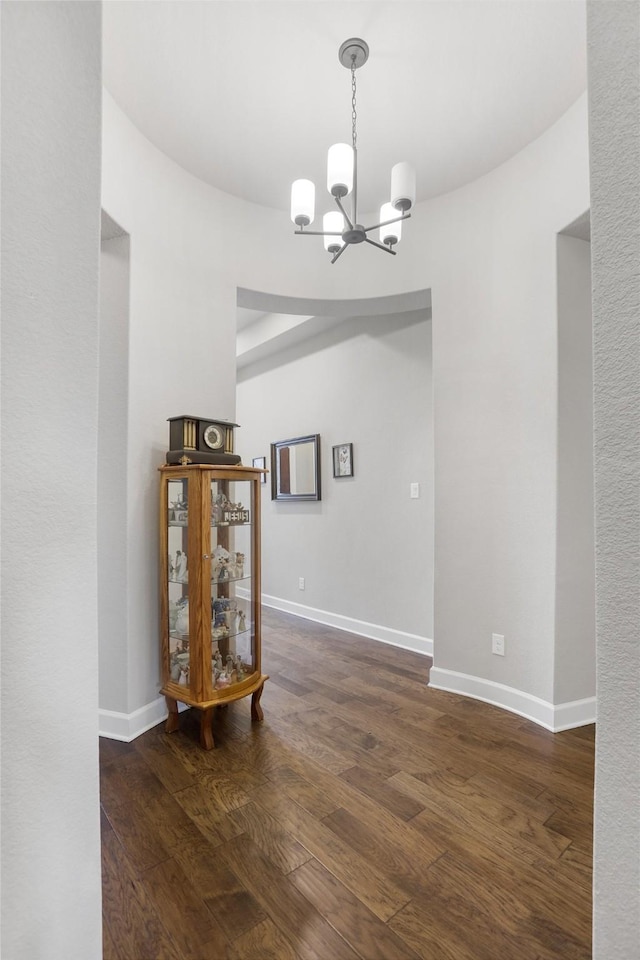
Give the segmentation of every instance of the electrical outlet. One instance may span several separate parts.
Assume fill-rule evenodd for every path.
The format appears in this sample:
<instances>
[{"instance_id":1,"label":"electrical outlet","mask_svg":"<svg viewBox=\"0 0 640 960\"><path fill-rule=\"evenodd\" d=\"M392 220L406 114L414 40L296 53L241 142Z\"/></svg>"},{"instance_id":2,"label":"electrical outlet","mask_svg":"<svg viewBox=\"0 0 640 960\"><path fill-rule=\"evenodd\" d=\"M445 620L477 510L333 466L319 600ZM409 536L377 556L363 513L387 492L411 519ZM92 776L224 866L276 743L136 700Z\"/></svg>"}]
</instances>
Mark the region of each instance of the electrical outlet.
<instances>
[{"instance_id":1,"label":"electrical outlet","mask_svg":"<svg viewBox=\"0 0 640 960\"><path fill-rule=\"evenodd\" d=\"M410 485L410 498L419 498L420 494L419 483L413 481Z\"/></svg>"},{"instance_id":2,"label":"electrical outlet","mask_svg":"<svg viewBox=\"0 0 640 960\"><path fill-rule=\"evenodd\" d=\"M505 639L503 635L492 633L492 652L494 655L503 656L505 655Z\"/></svg>"},{"instance_id":3,"label":"electrical outlet","mask_svg":"<svg viewBox=\"0 0 640 960\"><path fill-rule=\"evenodd\" d=\"M303 577L299 577L298 584L299 591L300 590L305 590L305 578Z\"/></svg>"}]
</instances>

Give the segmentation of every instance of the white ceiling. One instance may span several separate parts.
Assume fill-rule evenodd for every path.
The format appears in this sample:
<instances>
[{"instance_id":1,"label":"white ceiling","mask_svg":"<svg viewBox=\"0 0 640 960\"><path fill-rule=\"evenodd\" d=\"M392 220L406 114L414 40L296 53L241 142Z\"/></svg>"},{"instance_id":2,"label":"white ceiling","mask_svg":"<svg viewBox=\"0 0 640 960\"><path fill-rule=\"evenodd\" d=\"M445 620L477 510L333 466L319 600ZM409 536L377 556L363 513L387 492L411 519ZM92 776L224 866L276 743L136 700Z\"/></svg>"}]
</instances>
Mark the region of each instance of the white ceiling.
<instances>
[{"instance_id":1,"label":"white ceiling","mask_svg":"<svg viewBox=\"0 0 640 960\"><path fill-rule=\"evenodd\" d=\"M370 60L357 72L360 209L373 212L388 196L391 165L407 159L417 167L419 200L448 191L485 174L537 137L569 108L586 88L585 0L439 0L376 2L201 0L110 0L103 4L105 87L142 133L160 149L192 174L233 195L288 211L291 180L301 177L314 179L318 190L325 191L326 150L334 141L351 141L350 73L338 62L338 47L347 37L360 36L370 45Z\"/></svg>"}]
</instances>

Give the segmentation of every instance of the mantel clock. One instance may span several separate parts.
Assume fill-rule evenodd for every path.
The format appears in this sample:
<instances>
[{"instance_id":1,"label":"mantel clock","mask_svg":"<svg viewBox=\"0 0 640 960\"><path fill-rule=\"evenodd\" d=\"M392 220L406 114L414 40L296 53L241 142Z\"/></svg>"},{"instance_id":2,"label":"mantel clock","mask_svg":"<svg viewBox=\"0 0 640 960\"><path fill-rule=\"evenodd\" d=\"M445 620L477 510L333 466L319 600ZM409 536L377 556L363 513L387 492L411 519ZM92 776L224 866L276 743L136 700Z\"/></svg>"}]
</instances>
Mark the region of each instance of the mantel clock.
<instances>
[{"instance_id":1,"label":"mantel clock","mask_svg":"<svg viewBox=\"0 0 640 960\"><path fill-rule=\"evenodd\" d=\"M169 418L170 429L169 448L166 457L166 462L171 465L206 464L235 465L240 463L241 457L234 453L234 430L237 424L227 421L183 415L178 417Z\"/></svg>"}]
</instances>

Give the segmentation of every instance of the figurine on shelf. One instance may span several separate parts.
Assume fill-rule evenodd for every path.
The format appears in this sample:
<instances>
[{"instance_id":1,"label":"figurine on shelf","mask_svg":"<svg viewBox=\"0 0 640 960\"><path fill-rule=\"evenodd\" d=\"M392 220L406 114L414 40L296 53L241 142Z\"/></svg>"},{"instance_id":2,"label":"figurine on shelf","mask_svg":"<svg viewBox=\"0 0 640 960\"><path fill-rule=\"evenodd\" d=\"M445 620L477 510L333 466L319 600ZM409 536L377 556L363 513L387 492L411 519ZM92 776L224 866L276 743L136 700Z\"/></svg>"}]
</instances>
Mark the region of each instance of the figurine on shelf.
<instances>
[{"instance_id":1,"label":"figurine on shelf","mask_svg":"<svg viewBox=\"0 0 640 960\"><path fill-rule=\"evenodd\" d=\"M229 562L231 555L225 548L218 544L213 554L212 561L211 575L213 581L221 579L220 574L221 567Z\"/></svg>"},{"instance_id":2,"label":"figurine on shelf","mask_svg":"<svg viewBox=\"0 0 640 960\"><path fill-rule=\"evenodd\" d=\"M245 555L240 552L235 552L234 573L234 577L237 579L242 579L244 576L244 565Z\"/></svg>"},{"instance_id":3,"label":"figurine on shelf","mask_svg":"<svg viewBox=\"0 0 640 960\"><path fill-rule=\"evenodd\" d=\"M213 600L214 620L214 627L226 626L226 621L225 612L227 608L227 598L221 597Z\"/></svg>"},{"instance_id":4,"label":"figurine on shelf","mask_svg":"<svg viewBox=\"0 0 640 960\"><path fill-rule=\"evenodd\" d=\"M237 619L236 632L241 633L245 632L247 628L246 625L246 616L243 610L241 609L237 611Z\"/></svg>"},{"instance_id":5,"label":"figurine on shelf","mask_svg":"<svg viewBox=\"0 0 640 960\"><path fill-rule=\"evenodd\" d=\"M168 617L169 621L169 629L170 633L175 632L176 628L176 622L178 614L180 609L177 603L171 600L169 603Z\"/></svg>"},{"instance_id":6,"label":"figurine on shelf","mask_svg":"<svg viewBox=\"0 0 640 960\"><path fill-rule=\"evenodd\" d=\"M187 563L186 553L180 550L177 550L175 560L173 566L173 579L179 582L184 582L188 581Z\"/></svg>"},{"instance_id":7,"label":"figurine on shelf","mask_svg":"<svg viewBox=\"0 0 640 960\"><path fill-rule=\"evenodd\" d=\"M212 638L217 639L229 636L229 631L226 613L230 606L230 602L228 598L221 597L213 600L212 605L213 611Z\"/></svg>"},{"instance_id":8,"label":"figurine on shelf","mask_svg":"<svg viewBox=\"0 0 640 960\"><path fill-rule=\"evenodd\" d=\"M236 674L238 682L244 680L245 676L245 666L240 655L237 656L235 667L236 669Z\"/></svg>"},{"instance_id":9,"label":"figurine on shelf","mask_svg":"<svg viewBox=\"0 0 640 960\"><path fill-rule=\"evenodd\" d=\"M226 657L225 673L230 682L233 675L235 665L233 656L229 653Z\"/></svg>"},{"instance_id":10,"label":"figurine on shelf","mask_svg":"<svg viewBox=\"0 0 640 960\"><path fill-rule=\"evenodd\" d=\"M177 601L176 606L178 610L175 622L175 629L178 634L182 636L188 636L189 632L189 603L188 598L184 597Z\"/></svg>"},{"instance_id":11,"label":"figurine on shelf","mask_svg":"<svg viewBox=\"0 0 640 960\"><path fill-rule=\"evenodd\" d=\"M212 658L212 684L214 688L215 688L219 679L222 674L223 670L223 665L221 656L219 652L220 651L216 651L215 657Z\"/></svg>"},{"instance_id":12,"label":"figurine on shelf","mask_svg":"<svg viewBox=\"0 0 640 960\"><path fill-rule=\"evenodd\" d=\"M189 665L187 664L180 667L180 674L178 682L180 686L189 686Z\"/></svg>"},{"instance_id":13,"label":"figurine on shelf","mask_svg":"<svg viewBox=\"0 0 640 960\"><path fill-rule=\"evenodd\" d=\"M186 524L188 516L188 505L186 497L182 493L176 500L169 505L169 521L171 521L182 524Z\"/></svg>"},{"instance_id":14,"label":"figurine on shelf","mask_svg":"<svg viewBox=\"0 0 640 960\"><path fill-rule=\"evenodd\" d=\"M217 578L219 581L230 580L229 562L225 557L221 557L219 563L218 573Z\"/></svg>"},{"instance_id":15,"label":"figurine on shelf","mask_svg":"<svg viewBox=\"0 0 640 960\"><path fill-rule=\"evenodd\" d=\"M228 504L228 500L224 493L220 492L214 496L212 491L211 509L212 521L214 523L220 523L223 518L223 514Z\"/></svg>"}]
</instances>

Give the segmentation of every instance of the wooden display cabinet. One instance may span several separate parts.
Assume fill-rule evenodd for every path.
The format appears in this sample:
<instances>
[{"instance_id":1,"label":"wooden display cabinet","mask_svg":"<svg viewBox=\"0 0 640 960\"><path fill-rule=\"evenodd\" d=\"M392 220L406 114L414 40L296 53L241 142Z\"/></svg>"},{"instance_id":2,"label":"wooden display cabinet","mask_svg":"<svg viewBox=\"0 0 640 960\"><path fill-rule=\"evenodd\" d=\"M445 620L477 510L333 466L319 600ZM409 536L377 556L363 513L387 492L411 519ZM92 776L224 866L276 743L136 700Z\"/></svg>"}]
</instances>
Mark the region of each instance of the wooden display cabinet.
<instances>
[{"instance_id":1,"label":"wooden display cabinet","mask_svg":"<svg viewBox=\"0 0 640 960\"><path fill-rule=\"evenodd\" d=\"M205 750L214 746L211 724L214 709L251 694L251 719L263 720L260 700L266 676L261 673L260 578L260 482L263 471L254 467L194 464L160 467L161 597L162 689L168 706L167 733L179 728L178 702L201 710L200 739Z\"/></svg>"}]
</instances>

